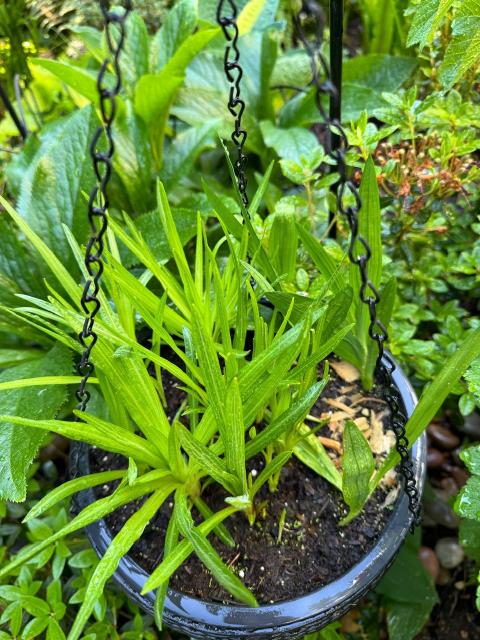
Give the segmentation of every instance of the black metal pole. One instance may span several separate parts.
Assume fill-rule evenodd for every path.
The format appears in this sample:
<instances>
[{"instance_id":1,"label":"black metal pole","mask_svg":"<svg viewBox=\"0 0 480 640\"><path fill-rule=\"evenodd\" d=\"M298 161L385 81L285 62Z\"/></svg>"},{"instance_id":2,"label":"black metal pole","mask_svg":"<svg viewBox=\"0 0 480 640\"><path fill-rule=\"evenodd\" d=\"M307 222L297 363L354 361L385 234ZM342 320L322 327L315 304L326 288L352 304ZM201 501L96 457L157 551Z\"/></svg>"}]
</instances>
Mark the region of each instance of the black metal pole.
<instances>
[{"instance_id":1,"label":"black metal pole","mask_svg":"<svg viewBox=\"0 0 480 640\"><path fill-rule=\"evenodd\" d=\"M7 94L0 83L0 97L8 113L9 113L23 140L26 140L28 133L27 129L25 125L21 120L16 111Z\"/></svg>"},{"instance_id":2,"label":"black metal pole","mask_svg":"<svg viewBox=\"0 0 480 640\"><path fill-rule=\"evenodd\" d=\"M330 68L331 80L337 91L335 96L331 96L329 110L330 120L341 122L342 113L341 109L342 89L343 46L343 34L344 4L344 0L330 0ZM340 147L340 136L330 130L329 138L330 148L332 152ZM336 237L336 228L333 222L334 216L330 211L330 237Z\"/></svg>"}]
</instances>

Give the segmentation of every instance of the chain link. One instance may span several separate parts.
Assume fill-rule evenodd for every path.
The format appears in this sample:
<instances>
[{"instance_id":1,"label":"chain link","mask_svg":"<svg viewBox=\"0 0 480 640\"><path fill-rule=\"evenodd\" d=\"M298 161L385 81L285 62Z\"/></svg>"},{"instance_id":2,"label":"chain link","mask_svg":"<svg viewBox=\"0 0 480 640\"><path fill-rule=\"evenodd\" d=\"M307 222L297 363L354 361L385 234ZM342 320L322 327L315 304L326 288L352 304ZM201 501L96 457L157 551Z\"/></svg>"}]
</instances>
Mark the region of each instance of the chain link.
<instances>
[{"instance_id":1,"label":"chain link","mask_svg":"<svg viewBox=\"0 0 480 640\"><path fill-rule=\"evenodd\" d=\"M90 148L90 153L96 179L96 183L91 191L88 203L88 216L90 227L90 236L86 246L85 266L89 276L85 282L81 303L85 316L84 324L78 338L83 348L81 359L77 366L77 371L82 380L76 393L80 411L85 411L91 394L86 387L94 368L90 358L91 352L99 337L94 330L95 318L100 309L100 282L104 267L103 263L104 239L108 225L107 213L109 205L108 188L112 173L112 161L115 147L112 130L116 112L116 100L121 90L122 82L120 63L120 56L124 45L126 32L126 20L132 8L131 0L124 0L124 10L118 13L111 10L109 0L100 0L100 6L104 18L106 39L110 57L104 60L98 74L97 85L102 123L93 136ZM107 69L111 65L113 69L114 83L109 85L106 81Z\"/></svg>"},{"instance_id":2,"label":"chain link","mask_svg":"<svg viewBox=\"0 0 480 640\"><path fill-rule=\"evenodd\" d=\"M324 122L332 135L337 137L337 144L331 147L328 152L338 170L339 178L335 186L337 211L346 218L350 231L348 254L350 261L358 267L361 281L360 292L360 300L367 306L369 313L369 336L376 343L378 350L376 365L377 380L381 385L385 399L390 410L390 424L396 438L396 449L400 457L399 469L403 480L404 489L409 501L409 509L413 517L412 529L421 523L420 495L417 489L413 464L409 456L409 444L406 434L407 417L402 407L403 403L399 392L393 381L393 376L396 366L392 358L385 348L388 337L387 329L377 316L377 311L381 296L369 276L368 264L371 257L371 250L366 240L359 234L359 216L362 204L357 186L349 176L345 157L349 147L347 135L339 120L330 116L323 104L322 97L327 96L336 108L332 111L340 114L340 98L338 90L331 81L329 66L320 49L321 42L318 35L313 45L306 35L302 27L300 18L295 18L295 25L298 38L303 45L311 61L312 84L315 88L315 99L317 107Z\"/></svg>"},{"instance_id":3,"label":"chain link","mask_svg":"<svg viewBox=\"0 0 480 640\"><path fill-rule=\"evenodd\" d=\"M245 109L245 102L241 97L241 88L240 84L243 76L243 70L240 64L240 52L238 46L239 31L237 23L237 6L233 0L219 0L217 7L217 22L222 29L227 42L224 58L224 68L227 79L230 84L229 95L227 106L234 119L234 130L230 137L237 149L237 158L234 165L239 190L244 206L248 209L249 202L247 191L247 180L246 175L247 157L244 151L244 147L247 137L247 132L242 126L242 119Z\"/></svg>"}]
</instances>

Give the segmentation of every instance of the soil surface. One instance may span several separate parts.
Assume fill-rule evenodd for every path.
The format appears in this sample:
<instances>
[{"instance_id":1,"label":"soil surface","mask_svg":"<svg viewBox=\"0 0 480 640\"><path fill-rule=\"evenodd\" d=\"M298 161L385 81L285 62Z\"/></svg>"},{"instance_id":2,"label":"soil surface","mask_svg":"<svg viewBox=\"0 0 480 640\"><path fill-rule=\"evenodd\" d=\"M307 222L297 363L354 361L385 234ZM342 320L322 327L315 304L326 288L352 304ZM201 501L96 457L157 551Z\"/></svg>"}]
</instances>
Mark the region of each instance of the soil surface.
<instances>
[{"instance_id":1,"label":"soil surface","mask_svg":"<svg viewBox=\"0 0 480 640\"><path fill-rule=\"evenodd\" d=\"M223 559L253 592L260 603L278 602L313 591L341 576L362 558L374 545L392 512L391 500L387 500L388 488L379 489L366 506L364 513L347 526L340 526L339 521L348 513L340 493L327 482L297 460L293 459L283 470L278 491L272 495L266 485L257 497L257 504L263 505L253 528L242 513L235 514L225 523L236 544L234 549L228 548L212 534L209 539ZM184 593L209 601L232 602L231 596L219 586L197 558L193 554L172 578L171 587ZM151 572L161 560L165 533L173 504L169 499L146 529L140 541L135 544L130 554L146 571ZM92 448L91 458L92 470L126 468L126 459ZM111 531L116 534L141 503L137 501L118 510L106 519ZM327 391L311 414L319 415L332 409L327 400L338 395L339 389L345 386L331 370L332 378ZM226 493L216 485L210 485L201 496L214 511L224 508ZM167 377L163 380L167 399L171 404L170 417L176 413L185 396ZM250 470L259 474L265 464L260 456L250 462ZM97 495L103 497L112 491L113 485L97 489ZM358 383L348 385L353 396L360 388ZM331 450L331 457L339 463L339 451ZM365 404L375 405L377 401L373 398ZM332 438L332 431L325 431Z\"/></svg>"},{"instance_id":2,"label":"soil surface","mask_svg":"<svg viewBox=\"0 0 480 640\"><path fill-rule=\"evenodd\" d=\"M440 602L434 609L426 626L415 640L480 640L480 614L476 608L475 586L464 590L459 589L454 585L469 578L467 564L463 564L456 572L449 584L438 589Z\"/></svg>"}]
</instances>

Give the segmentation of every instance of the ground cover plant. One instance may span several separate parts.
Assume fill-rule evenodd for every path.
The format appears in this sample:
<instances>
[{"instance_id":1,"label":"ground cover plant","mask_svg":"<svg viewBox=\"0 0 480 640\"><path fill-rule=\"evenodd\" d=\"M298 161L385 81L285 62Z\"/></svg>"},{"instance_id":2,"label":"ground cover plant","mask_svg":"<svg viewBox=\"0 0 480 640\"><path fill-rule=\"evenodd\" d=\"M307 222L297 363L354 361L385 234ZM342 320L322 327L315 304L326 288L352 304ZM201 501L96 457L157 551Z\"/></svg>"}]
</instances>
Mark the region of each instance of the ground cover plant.
<instances>
[{"instance_id":1,"label":"ground cover plant","mask_svg":"<svg viewBox=\"0 0 480 640\"><path fill-rule=\"evenodd\" d=\"M147 489L148 473L168 478L179 493L174 505L183 529L172 525L170 543L180 534L206 560L204 543L190 527L182 486L197 518L215 525L212 541L230 544L227 515L243 510L250 522L262 522L263 490L279 488L281 467L296 456L342 491L353 520L373 488L372 465L385 472L389 464L371 455L355 422L346 428L343 469L326 444L323 419L304 421L335 370L317 366L331 350L361 371L364 388L372 388L375 355L359 317L354 271L344 257L346 230L339 218L337 239L327 239L329 188L335 177L316 170L329 165L309 84L309 61L294 39L291 17L299 7L255 2L241 14L241 55L248 69L246 84L251 229L243 217L223 149L215 134L229 135L225 81L221 73L223 43L208 3L177 3L157 34L155 24L143 25L138 13L132 17L129 48L137 54L186 36L180 48L162 56L167 67L188 50L176 87L158 98L167 101L150 121L140 107L139 83L157 85L162 69L124 66L126 123L120 117L102 310L91 414L87 419L89 441L126 454L130 461L108 478L120 480L120 500ZM425 497L425 527L404 549L397 563L365 607L312 638L380 637L384 625L392 639L413 638L432 615L422 637L447 637L451 630L436 608L435 580L441 599L455 593L464 631L474 637L476 565L478 561L475 443L478 438L478 360L467 368L466 352L473 360L478 331L478 68L474 3L395 3L347 3L344 110L350 144L349 161L367 206L362 231L384 254L374 251L374 268L383 303L382 321L390 327L392 352L408 370L419 393L426 384L428 394L408 432L415 436L435 417L428 430L430 478ZM104 45L96 26L68 34L72 44L59 58L30 59L31 88L41 106L43 125L28 115L32 134L23 151L8 116L2 120L7 200L2 202L1 315L2 327L0 401L8 452L2 459L2 497L20 501L37 489L30 464L39 448L43 452L50 430L79 436L70 418L74 409L72 365L80 349L74 338L83 323L79 306L82 246L85 241L85 195L94 181L85 153L97 119L93 85ZM61 489L53 490L44 464L34 475L41 485L40 502L25 525L17 524L21 507L6 503L2 525L5 550L1 622L8 637L58 637L77 632L92 610L94 616L82 637L169 638L111 589L95 604L100 592L85 588L91 573L103 584L112 568L95 560L79 533L63 542L48 538L76 521L62 506L49 503L44 474L51 495L66 499ZM216 519L201 500L212 479L231 497ZM216 575L240 597L254 603L231 570L213 561L216 551L207 558ZM165 371L177 378L184 394L177 412L167 416ZM261 451L266 469L259 476L239 461ZM26 568L20 569L13 551L29 537L33 544L24 551ZM384 13L394 17L384 40L377 37ZM128 403L116 391L117 379L141 385L125 391ZM283 365L273 372L267 356L277 346ZM418 589L401 591L397 586L414 572ZM86 553L68 562L70 539ZM168 572L164 566L157 612L159 620ZM226 424L221 415L224 395L234 422ZM363 452L361 461L347 463L353 446ZM447 359L454 369L448 379L440 372ZM107 435L121 426L124 443ZM194 53L190 45L205 38L205 48ZM154 445L147 451L132 427ZM248 393L261 388L258 407ZM473 476L456 498L467 478L462 459ZM148 506L166 497L158 489ZM72 200L58 200L67 187ZM195 432L210 436L196 444Z\"/></svg>"}]
</instances>

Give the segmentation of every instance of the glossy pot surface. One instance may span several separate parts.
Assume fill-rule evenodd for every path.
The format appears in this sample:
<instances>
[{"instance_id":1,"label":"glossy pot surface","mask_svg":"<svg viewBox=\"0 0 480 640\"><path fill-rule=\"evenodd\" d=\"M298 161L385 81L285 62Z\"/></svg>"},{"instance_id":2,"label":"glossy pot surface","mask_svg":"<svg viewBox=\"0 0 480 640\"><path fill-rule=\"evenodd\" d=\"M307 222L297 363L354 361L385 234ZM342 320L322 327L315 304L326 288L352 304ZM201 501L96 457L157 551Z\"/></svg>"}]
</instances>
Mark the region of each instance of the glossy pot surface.
<instances>
[{"instance_id":1,"label":"glossy pot surface","mask_svg":"<svg viewBox=\"0 0 480 640\"><path fill-rule=\"evenodd\" d=\"M394 507L394 512L374 547L355 565L346 573L326 586L294 599L253 609L245 606L228 606L207 602L170 590L165 604L164 617L164 626L200 640L244 638L259 640L279 640L300 638L307 634L317 631L342 616L376 585L393 561L409 530L412 520L406 495L402 492ZM149 575L131 557L125 556L120 562L114 578L121 589L146 612L153 613L154 593L141 596L141 590ZM104 519L87 527L86 532L93 548L99 557L103 556L113 537ZM424 433L411 449L418 489L422 492L426 470L426 437ZM401 394L407 415L411 415L416 403L414 391L399 366L394 373L394 381ZM76 443L73 447L71 464L78 475L89 474L89 446ZM78 498L78 505L81 509L96 500L92 489L81 493Z\"/></svg>"}]
</instances>

